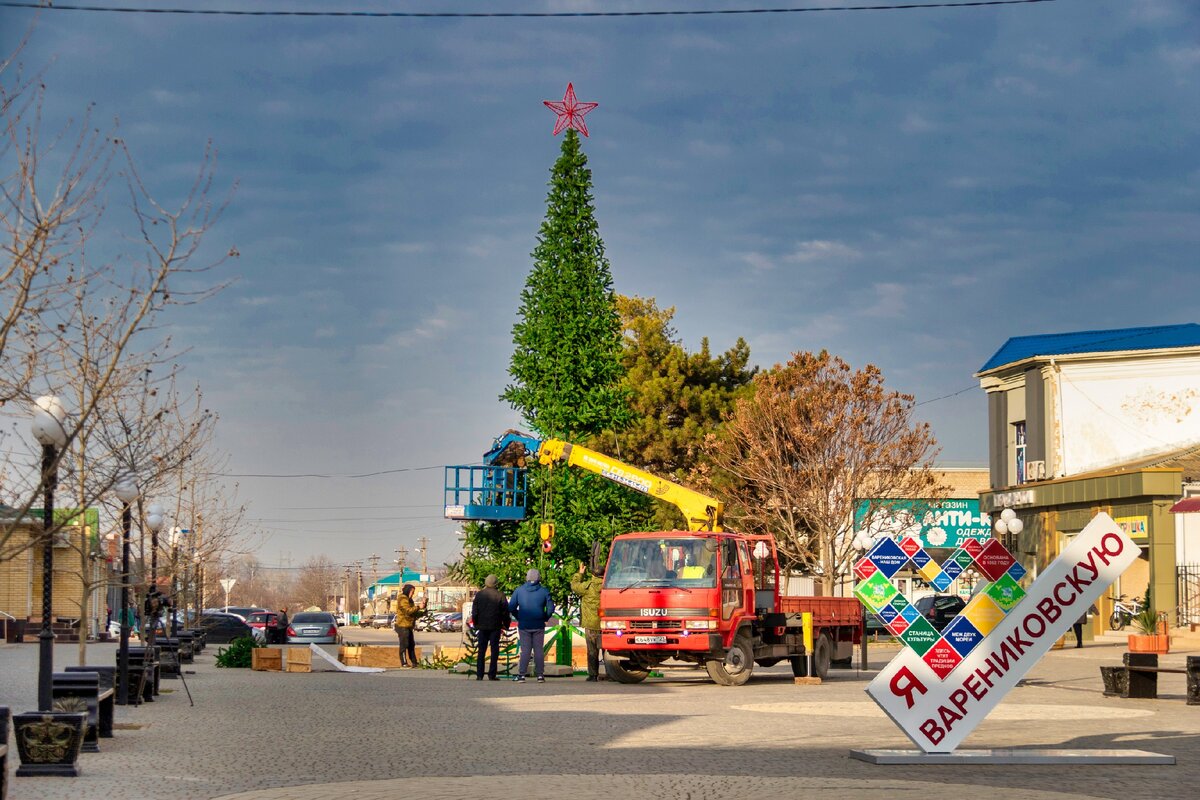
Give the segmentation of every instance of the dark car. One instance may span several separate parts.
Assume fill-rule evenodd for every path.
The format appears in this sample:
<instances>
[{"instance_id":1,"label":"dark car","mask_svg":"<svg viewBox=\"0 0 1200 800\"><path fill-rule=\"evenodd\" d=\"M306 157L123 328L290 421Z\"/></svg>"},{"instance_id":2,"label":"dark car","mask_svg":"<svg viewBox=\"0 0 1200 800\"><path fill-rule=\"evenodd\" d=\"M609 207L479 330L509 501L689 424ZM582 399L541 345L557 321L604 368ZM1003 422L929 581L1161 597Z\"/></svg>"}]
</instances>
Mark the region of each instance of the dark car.
<instances>
[{"instance_id":1,"label":"dark car","mask_svg":"<svg viewBox=\"0 0 1200 800\"><path fill-rule=\"evenodd\" d=\"M916 610L922 614L933 626L936 630L941 631L962 611L966 604L962 598L956 595L929 595L918 599L915 603Z\"/></svg>"},{"instance_id":2,"label":"dark car","mask_svg":"<svg viewBox=\"0 0 1200 800\"><path fill-rule=\"evenodd\" d=\"M204 614L197 621L197 626L205 630L207 634L207 641L210 643L227 644L238 638L245 637L255 638L254 629L239 617L232 614Z\"/></svg>"}]
</instances>

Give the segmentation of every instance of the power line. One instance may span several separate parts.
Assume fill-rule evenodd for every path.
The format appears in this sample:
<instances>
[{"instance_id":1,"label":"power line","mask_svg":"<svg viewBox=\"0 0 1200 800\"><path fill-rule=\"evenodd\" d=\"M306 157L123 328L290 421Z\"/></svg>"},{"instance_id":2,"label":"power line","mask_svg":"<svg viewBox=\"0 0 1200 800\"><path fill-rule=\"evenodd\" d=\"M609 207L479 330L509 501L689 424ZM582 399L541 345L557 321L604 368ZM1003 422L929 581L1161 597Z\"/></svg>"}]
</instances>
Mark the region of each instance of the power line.
<instances>
[{"instance_id":1,"label":"power line","mask_svg":"<svg viewBox=\"0 0 1200 800\"><path fill-rule=\"evenodd\" d=\"M470 19L523 18L601 18L624 17L711 16L781 14L824 12L909 10L1019 5L1054 2L1058 0L962 0L958 2L923 2L891 4L733 9L698 9L631 11L543 12L455 12L341 11L323 10L311 11L165 8L141 8L118 6L72 5L59 4L48 5L32 2L0 2L0 7L42 10L146 14L259 17L341 17L364 18L466 18Z\"/></svg>"},{"instance_id":2,"label":"power line","mask_svg":"<svg viewBox=\"0 0 1200 800\"><path fill-rule=\"evenodd\" d=\"M285 479L302 478L335 479L357 479L409 472L415 472L439 469L444 469L444 465L436 465L411 468L397 468L357 474L334 474L312 473L282 474L248 473L207 473L211 476L233 478L281 478Z\"/></svg>"},{"instance_id":3,"label":"power line","mask_svg":"<svg viewBox=\"0 0 1200 800\"><path fill-rule=\"evenodd\" d=\"M958 396L968 391L978 388L978 386L973 384L955 392L919 402L914 404L914 407Z\"/></svg>"}]
</instances>

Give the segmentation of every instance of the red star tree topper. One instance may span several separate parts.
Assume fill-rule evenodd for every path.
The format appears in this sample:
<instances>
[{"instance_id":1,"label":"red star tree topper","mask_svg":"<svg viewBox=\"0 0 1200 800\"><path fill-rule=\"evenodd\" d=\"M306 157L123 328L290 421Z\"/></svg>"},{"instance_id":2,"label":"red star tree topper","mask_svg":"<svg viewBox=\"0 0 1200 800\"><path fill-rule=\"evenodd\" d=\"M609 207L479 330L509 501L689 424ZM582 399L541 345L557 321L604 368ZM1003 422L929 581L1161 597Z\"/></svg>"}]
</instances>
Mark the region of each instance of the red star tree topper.
<instances>
[{"instance_id":1,"label":"red star tree topper","mask_svg":"<svg viewBox=\"0 0 1200 800\"><path fill-rule=\"evenodd\" d=\"M562 102L548 101L543 101L545 105L556 114L556 122L553 135L557 135L565 129L570 128L577 130L587 138L588 130L583 118L589 112L598 106L598 103L591 102L585 103L578 102L572 84L568 83Z\"/></svg>"}]
</instances>

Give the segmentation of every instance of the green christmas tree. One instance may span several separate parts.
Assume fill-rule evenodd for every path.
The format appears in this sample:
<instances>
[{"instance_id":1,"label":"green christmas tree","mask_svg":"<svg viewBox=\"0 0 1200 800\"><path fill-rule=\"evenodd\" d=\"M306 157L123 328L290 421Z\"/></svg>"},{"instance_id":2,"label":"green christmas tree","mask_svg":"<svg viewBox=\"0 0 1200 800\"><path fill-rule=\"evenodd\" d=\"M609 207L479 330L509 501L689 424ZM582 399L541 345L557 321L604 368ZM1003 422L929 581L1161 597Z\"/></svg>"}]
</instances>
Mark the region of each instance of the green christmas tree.
<instances>
[{"instance_id":1,"label":"green christmas tree","mask_svg":"<svg viewBox=\"0 0 1200 800\"><path fill-rule=\"evenodd\" d=\"M540 437L583 442L603 431L620 431L632 418L624 380L622 325L617 312L610 269L594 212L591 175L577 132L568 129L551 172L546 214L532 255L534 263L521 296L518 322L513 327L514 348L509 371L512 382L500 397L519 410L533 433ZM508 590L521 583L530 565L540 567L544 582L558 599L567 597L569 578L580 561L589 561L595 541L605 545L617 533L646 527L650 520L650 499L596 476L561 466L552 469L530 467L529 516L520 523L481 523L466 526L466 553L462 566L463 575L476 583L492 572ZM538 533L540 524L550 519L557 525L553 553L543 554Z\"/></svg>"}]
</instances>

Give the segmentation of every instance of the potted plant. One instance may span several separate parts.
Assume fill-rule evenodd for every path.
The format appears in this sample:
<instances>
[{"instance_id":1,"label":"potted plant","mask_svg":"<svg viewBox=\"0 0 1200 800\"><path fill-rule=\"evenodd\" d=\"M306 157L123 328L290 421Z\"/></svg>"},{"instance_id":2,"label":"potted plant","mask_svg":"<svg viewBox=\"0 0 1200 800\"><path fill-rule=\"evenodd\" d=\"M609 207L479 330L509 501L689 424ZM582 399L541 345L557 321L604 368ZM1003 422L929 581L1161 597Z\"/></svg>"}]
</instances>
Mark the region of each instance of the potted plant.
<instances>
[{"instance_id":1,"label":"potted plant","mask_svg":"<svg viewBox=\"0 0 1200 800\"><path fill-rule=\"evenodd\" d=\"M1160 622L1159 615L1151 606L1147 605L1136 615L1132 619L1134 627L1137 632L1128 636L1128 650L1132 653L1146 653L1167 654L1169 650L1169 636L1165 630L1165 625Z\"/></svg>"}]
</instances>

